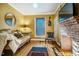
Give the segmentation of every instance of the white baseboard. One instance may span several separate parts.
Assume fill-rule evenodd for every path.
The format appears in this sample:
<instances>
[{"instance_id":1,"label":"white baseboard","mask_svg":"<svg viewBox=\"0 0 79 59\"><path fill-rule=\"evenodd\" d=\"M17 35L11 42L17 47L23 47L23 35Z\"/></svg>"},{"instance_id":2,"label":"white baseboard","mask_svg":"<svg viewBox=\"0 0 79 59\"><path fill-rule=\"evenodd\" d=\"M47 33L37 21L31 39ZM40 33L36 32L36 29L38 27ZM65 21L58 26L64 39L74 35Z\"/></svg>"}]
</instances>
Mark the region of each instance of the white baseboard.
<instances>
[{"instance_id":1,"label":"white baseboard","mask_svg":"<svg viewBox=\"0 0 79 59\"><path fill-rule=\"evenodd\" d=\"M40 38L42 39L37 38L33 38L30 40L39 41L45 41L45 39Z\"/></svg>"}]
</instances>

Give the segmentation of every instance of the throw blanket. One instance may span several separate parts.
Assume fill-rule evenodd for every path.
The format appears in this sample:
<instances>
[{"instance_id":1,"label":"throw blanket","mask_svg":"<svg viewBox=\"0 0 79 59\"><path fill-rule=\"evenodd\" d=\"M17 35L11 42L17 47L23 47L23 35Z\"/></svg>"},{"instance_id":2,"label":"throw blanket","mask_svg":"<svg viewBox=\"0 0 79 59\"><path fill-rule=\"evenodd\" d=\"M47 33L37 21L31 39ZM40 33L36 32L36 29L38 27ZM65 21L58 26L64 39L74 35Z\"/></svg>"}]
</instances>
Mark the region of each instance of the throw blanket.
<instances>
[{"instance_id":1,"label":"throw blanket","mask_svg":"<svg viewBox=\"0 0 79 59\"><path fill-rule=\"evenodd\" d=\"M28 36L23 36L22 38L18 38L11 33L3 32L1 33L0 34L0 55L1 55L4 48L7 42L7 40L10 40L9 44L8 44L11 49L13 52L13 53L17 53L15 52L21 47L27 42L29 42L30 38L29 34Z\"/></svg>"},{"instance_id":2,"label":"throw blanket","mask_svg":"<svg viewBox=\"0 0 79 59\"><path fill-rule=\"evenodd\" d=\"M0 55L1 55L4 48L7 43L7 40L11 40L11 43L10 41L9 45L14 54L16 52L20 45L22 41L21 39L16 39L18 38L13 35L6 32L2 32L4 33L0 33Z\"/></svg>"}]
</instances>

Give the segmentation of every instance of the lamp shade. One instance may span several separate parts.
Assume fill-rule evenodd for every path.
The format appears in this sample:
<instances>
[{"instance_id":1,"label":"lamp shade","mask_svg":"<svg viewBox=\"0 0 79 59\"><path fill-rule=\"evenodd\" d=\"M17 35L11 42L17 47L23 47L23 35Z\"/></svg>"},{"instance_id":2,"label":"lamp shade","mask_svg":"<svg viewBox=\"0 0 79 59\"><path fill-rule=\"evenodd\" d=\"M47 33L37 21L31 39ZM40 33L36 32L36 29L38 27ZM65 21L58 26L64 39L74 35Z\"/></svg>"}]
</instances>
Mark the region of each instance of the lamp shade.
<instances>
[{"instance_id":1,"label":"lamp shade","mask_svg":"<svg viewBox=\"0 0 79 59\"><path fill-rule=\"evenodd\" d=\"M24 33L27 33L32 32L31 28L27 27L23 28L20 28L20 31Z\"/></svg>"}]
</instances>

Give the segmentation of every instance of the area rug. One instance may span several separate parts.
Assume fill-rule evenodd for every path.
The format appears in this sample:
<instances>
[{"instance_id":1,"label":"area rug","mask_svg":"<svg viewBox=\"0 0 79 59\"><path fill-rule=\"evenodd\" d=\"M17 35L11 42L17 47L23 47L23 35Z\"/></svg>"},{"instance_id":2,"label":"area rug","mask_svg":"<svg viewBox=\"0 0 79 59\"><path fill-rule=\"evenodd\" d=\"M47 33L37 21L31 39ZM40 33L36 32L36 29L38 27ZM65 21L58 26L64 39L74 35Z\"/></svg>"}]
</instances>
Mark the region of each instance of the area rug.
<instances>
[{"instance_id":1,"label":"area rug","mask_svg":"<svg viewBox=\"0 0 79 59\"><path fill-rule=\"evenodd\" d=\"M27 56L48 56L48 52L46 47L32 47L32 48L28 54Z\"/></svg>"}]
</instances>

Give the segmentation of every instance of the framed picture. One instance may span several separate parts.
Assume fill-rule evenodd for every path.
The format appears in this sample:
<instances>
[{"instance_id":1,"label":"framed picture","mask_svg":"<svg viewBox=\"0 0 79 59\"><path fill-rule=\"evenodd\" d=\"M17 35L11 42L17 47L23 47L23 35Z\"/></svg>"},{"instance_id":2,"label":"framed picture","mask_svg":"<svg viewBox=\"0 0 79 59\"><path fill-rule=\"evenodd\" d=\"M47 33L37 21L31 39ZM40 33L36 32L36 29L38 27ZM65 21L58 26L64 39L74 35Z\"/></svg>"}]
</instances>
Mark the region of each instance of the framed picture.
<instances>
[{"instance_id":1,"label":"framed picture","mask_svg":"<svg viewBox=\"0 0 79 59\"><path fill-rule=\"evenodd\" d=\"M7 13L5 16L5 23L9 26L14 26L16 24L16 20L15 16L11 13Z\"/></svg>"},{"instance_id":2,"label":"framed picture","mask_svg":"<svg viewBox=\"0 0 79 59\"><path fill-rule=\"evenodd\" d=\"M51 17L49 17L48 24L48 26L52 26L51 21Z\"/></svg>"}]
</instances>

